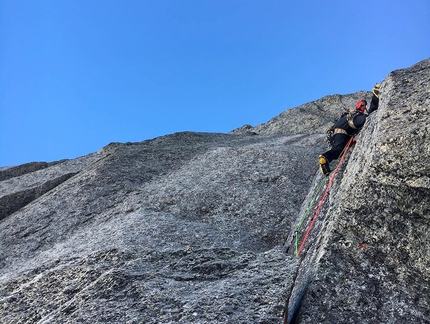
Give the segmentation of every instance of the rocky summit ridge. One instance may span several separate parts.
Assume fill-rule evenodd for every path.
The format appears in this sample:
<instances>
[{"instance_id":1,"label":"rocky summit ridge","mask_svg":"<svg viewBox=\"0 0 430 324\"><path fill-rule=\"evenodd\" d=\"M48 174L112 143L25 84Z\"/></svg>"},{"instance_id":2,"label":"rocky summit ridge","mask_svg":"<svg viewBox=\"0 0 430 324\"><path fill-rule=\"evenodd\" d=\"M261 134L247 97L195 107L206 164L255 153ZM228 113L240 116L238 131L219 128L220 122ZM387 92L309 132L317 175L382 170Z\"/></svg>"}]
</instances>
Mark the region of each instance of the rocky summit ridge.
<instances>
[{"instance_id":1,"label":"rocky summit ridge","mask_svg":"<svg viewBox=\"0 0 430 324\"><path fill-rule=\"evenodd\" d=\"M407 68L391 72L382 82L380 108L370 116L334 180L326 201L310 232L303 250L298 256L294 241L302 239L312 220L312 213L303 219L307 209L319 198L314 195L319 184L327 185L317 166L316 157L326 149L322 135L339 114L360 99L370 100L370 93L363 91L348 95L333 95L287 110L266 123L254 127L246 125L227 134L181 132L137 143L113 143L88 156L48 163L42 162L0 168L0 323L357 323L430 323L430 138L430 58Z\"/></svg>"}]
</instances>

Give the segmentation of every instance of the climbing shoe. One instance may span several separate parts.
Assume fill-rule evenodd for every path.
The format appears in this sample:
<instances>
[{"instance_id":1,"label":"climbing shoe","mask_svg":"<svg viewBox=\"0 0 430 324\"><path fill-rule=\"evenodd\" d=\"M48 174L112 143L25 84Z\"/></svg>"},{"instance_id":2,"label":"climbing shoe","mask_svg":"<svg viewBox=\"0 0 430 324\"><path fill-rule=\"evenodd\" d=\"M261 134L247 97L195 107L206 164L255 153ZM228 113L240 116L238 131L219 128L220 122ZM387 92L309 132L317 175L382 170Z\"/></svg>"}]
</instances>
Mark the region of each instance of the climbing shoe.
<instances>
[{"instance_id":1,"label":"climbing shoe","mask_svg":"<svg viewBox=\"0 0 430 324\"><path fill-rule=\"evenodd\" d=\"M329 175L331 171L330 169L328 160L322 155L320 155L318 160L320 165L320 169L321 171L324 176L328 176Z\"/></svg>"}]
</instances>

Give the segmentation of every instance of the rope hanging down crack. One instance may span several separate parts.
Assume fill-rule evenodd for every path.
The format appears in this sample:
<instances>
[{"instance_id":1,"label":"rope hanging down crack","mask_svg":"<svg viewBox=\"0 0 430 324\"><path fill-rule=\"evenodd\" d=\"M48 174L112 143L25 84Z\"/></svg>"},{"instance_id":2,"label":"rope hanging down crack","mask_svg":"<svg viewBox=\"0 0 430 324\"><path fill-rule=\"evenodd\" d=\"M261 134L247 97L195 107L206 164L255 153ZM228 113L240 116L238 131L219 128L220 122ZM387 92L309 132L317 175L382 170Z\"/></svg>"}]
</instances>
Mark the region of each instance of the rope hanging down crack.
<instances>
[{"instance_id":1,"label":"rope hanging down crack","mask_svg":"<svg viewBox=\"0 0 430 324\"><path fill-rule=\"evenodd\" d=\"M323 178L320 182L317 189L308 206L306 211L299 224L295 232L295 242L296 256L299 256L303 249L307 239L318 215L322 207L330 189L336 175L341 165L342 164L349 149L354 142L354 137L351 137L341 154L341 157L337 164L336 168L331 175L327 186L315 212L301 244L298 248L298 235L303 223L319 194L319 193L325 182L326 178ZM294 318L298 314L289 314L289 301L287 301L284 310L283 316L284 324L289 324L290 320Z\"/></svg>"},{"instance_id":2,"label":"rope hanging down crack","mask_svg":"<svg viewBox=\"0 0 430 324\"><path fill-rule=\"evenodd\" d=\"M354 141L354 137L351 137L344 149L341 155L341 157L335 169L330 176L328 184L321 199L320 200L317 208L314 214L304 237L299 248L298 245L298 233L308 213L320 191L323 183L324 183L325 178L322 179L319 186L306 211L304 216L301 221L295 233L295 239L296 255L299 256L303 249L309 235L317 217L322 207L329 192L335 177L337 173L345 158L347 152Z\"/></svg>"}]
</instances>

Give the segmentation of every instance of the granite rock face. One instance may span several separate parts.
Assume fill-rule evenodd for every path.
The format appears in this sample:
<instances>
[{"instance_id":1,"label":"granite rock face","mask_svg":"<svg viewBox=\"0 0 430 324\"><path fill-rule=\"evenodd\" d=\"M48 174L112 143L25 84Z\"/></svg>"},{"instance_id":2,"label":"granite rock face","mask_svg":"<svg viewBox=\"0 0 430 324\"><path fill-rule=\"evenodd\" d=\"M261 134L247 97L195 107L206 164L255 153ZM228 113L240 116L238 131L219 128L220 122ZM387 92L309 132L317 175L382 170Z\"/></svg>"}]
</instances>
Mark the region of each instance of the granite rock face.
<instances>
[{"instance_id":1,"label":"granite rock face","mask_svg":"<svg viewBox=\"0 0 430 324\"><path fill-rule=\"evenodd\" d=\"M382 84L380 109L370 116L365 127L357 138L357 142L348 158L347 166L336 179L322 213L318 217L305 249L300 255L301 262L290 302L290 320L294 311L299 311L295 318L297 323L430 323L430 136L430 59L406 69L395 71L389 74Z\"/></svg>"},{"instance_id":2,"label":"granite rock face","mask_svg":"<svg viewBox=\"0 0 430 324\"><path fill-rule=\"evenodd\" d=\"M51 163L41 162L30 163L14 167L10 167L0 171L0 220L8 216L59 185L81 171L94 160L96 153L91 155L73 160L67 161L65 160Z\"/></svg>"},{"instance_id":3,"label":"granite rock face","mask_svg":"<svg viewBox=\"0 0 430 324\"><path fill-rule=\"evenodd\" d=\"M291 289L296 259L285 255L282 247L309 187L315 168L314 156L321 148L321 135L265 136L189 133L178 133L139 143L111 144L90 156L49 165L27 172L9 169L2 170L14 175L2 181L2 197L17 196L28 189L42 193L13 213L5 213L0 223L0 323L228 323L232 322L263 323L279 323L287 293ZM68 178L45 192L41 190L65 174Z\"/></svg>"},{"instance_id":4,"label":"granite rock face","mask_svg":"<svg viewBox=\"0 0 430 324\"><path fill-rule=\"evenodd\" d=\"M282 323L285 304L287 322L304 323L429 323L430 287L430 211L429 127L430 123L430 59L409 68L392 72L382 83L380 109L370 116L335 179L301 253L295 254L295 238L301 240L311 221L312 213L304 220L303 215L312 201L319 202L314 194L320 184L328 184L317 170L316 157L326 149L322 134L342 111L353 107L358 99L371 99L368 92L330 96L286 111L267 123L254 127L246 125L227 134L182 132L138 143L113 143L95 153L78 159L0 168L0 323Z\"/></svg>"}]
</instances>

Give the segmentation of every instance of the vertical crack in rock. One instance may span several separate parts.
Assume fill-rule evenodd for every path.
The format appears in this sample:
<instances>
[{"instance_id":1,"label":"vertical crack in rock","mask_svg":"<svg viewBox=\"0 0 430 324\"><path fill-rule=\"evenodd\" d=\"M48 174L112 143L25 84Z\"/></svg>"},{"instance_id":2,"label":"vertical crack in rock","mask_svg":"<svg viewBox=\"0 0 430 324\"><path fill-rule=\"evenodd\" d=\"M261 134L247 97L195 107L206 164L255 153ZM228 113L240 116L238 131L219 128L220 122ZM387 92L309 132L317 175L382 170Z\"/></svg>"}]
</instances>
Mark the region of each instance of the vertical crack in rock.
<instances>
[{"instance_id":1,"label":"vertical crack in rock","mask_svg":"<svg viewBox=\"0 0 430 324\"><path fill-rule=\"evenodd\" d=\"M327 211L327 221L317 233L317 238L303 256L290 300L290 307L302 304L295 323L430 323L430 275L430 252L428 248L430 244L430 180L428 162L430 158L429 144L430 104L430 59L409 68L392 72L382 83L381 102L379 110L372 115L358 137L357 142L344 173L332 190ZM302 300L301 293L307 286L307 292Z\"/></svg>"}]
</instances>

